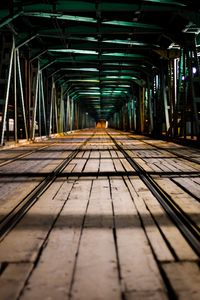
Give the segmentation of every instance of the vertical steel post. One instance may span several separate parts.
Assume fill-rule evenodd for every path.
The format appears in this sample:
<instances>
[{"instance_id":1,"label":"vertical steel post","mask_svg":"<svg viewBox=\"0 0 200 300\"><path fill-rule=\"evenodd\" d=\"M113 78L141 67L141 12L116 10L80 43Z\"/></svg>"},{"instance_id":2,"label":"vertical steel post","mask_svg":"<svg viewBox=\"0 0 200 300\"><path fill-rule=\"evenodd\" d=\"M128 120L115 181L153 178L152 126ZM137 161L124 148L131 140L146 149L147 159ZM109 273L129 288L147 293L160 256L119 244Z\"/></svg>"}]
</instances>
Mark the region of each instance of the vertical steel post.
<instances>
[{"instance_id":1,"label":"vertical steel post","mask_svg":"<svg viewBox=\"0 0 200 300\"><path fill-rule=\"evenodd\" d=\"M70 122L69 126L69 130L72 131L73 125L72 127L73 117L73 101L72 99L71 99L70 103L71 101L70 106L70 115L69 124Z\"/></svg>"},{"instance_id":2,"label":"vertical steel post","mask_svg":"<svg viewBox=\"0 0 200 300\"><path fill-rule=\"evenodd\" d=\"M17 98L17 54L16 56L17 52L16 48L15 47L14 52L14 110L15 108L14 115L14 137L16 143L18 139L18 115Z\"/></svg>"},{"instance_id":3,"label":"vertical steel post","mask_svg":"<svg viewBox=\"0 0 200 300\"><path fill-rule=\"evenodd\" d=\"M183 90L183 96L182 119L182 133L184 137L184 141L185 140L187 139L186 128L187 111L187 106L188 82L187 83L186 78L188 74L187 64L189 59L189 55L188 51L190 51L186 48L184 48L183 55L184 53L183 60L183 67L184 73ZM192 119L191 121L191 126L192 124ZM192 132L192 127L191 129L191 134Z\"/></svg>"},{"instance_id":4,"label":"vertical steel post","mask_svg":"<svg viewBox=\"0 0 200 300\"><path fill-rule=\"evenodd\" d=\"M39 73L38 75L39 77L38 86L39 84L38 89L38 117L39 135L41 138L42 134L41 128L42 124L41 111L41 72L39 69Z\"/></svg>"},{"instance_id":5,"label":"vertical steel post","mask_svg":"<svg viewBox=\"0 0 200 300\"><path fill-rule=\"evenodd\" d=\"M140 100L139 98L139 107L140 123L140 127L139 129L142 134L144 131L144 118L145 120L144 115L144 103L145 91L144 87L140 87L139 96Z\"/></svg>"},{"instance_id":6,"label":"vertical steel post","mask_svg":"<svg viewBox=\"0 0 200 300\"><path fill-rule=\"evenodd\" d=\"M172 121L171 119L172 125L172 133L171 131L172 137L176 137L177 135L177 109L178 91L178 71L177 73L178 67L178 60L176 57L173 61L173 82L172 103Z\"/></svg>"},{"instance_id":7,"label":"vertical steel post","mask_svg":"<svg viewBox=\"0 0 200 300\"><path fill-rule=\"evenodd\" d=\"M148 75L147 80L147 97L149 112L149 129L150 133L152 132L153 128L153 116L152 101L151 89L150 84L150 79Z\"/></svg>"},{"instance_id":8,"label":"vertical steel post","mask_svg":"<svg viewBox=\"0 0 200 300\"><path fill-rule=\"evenodd\" d=\"M129 99L127 103L127 130L130 131L131 131L131 112L130 99Z\"/></svg>"},{"instance_id":9,"label":"vertical steel post","mask_svg":"<svg viewBox=\"0 0 200 300\"><path fill-rule=\"evenodd\" d=\"M67 96L67 130L70 130L70 114L71 116L70 111L70 99L68 94Z\"/></svg>"},{"instance_id":10,"label":"vertical steel post","mask_svg":"<svg viewBox=\"0 0 200 300\"><path fill-rule=\"evenodd\" d=\"M56 129L56 133L58 133L58 114L57 99L56 90L55 88L54 97L54 102L55 108L54 106L55 112L55 119Z\"/></svg>"},{"instance_id":11,"label":"vertical steel post","mask_svg":"<svg viewBox=\"0 0 200 300\"><path fill-rule=\"evenodd\" d=\"M8 80L6 92L5 104L3 116L2 123L1 141L1 145L3 145L4 141L4 132L6 121L7 115L8 101L10 89L10 85L12 69L13 63L13 59L15 48L15 40L13 36L13 43L11 52L10 61L9 69Z\"/></svg>"},{"instance_id":12,"label":"vertical steel post","mask_svg":"<svg viewBox=\"0 0 200 300\"><path fill-rule=\"evenodd\" d=\"M177 58L175 59L174 60L174 67L173 65L174 70L173 75L174 73L173 81L174 79L174 102L176 107L177 101L177 60L178 62Z\"/></svg>"},{"instance_id":13,"label":"vertical steel post","mask_svg":"<svg viewBox=\"0 0 200 300\"><path fill-rule=\"evenodd\" d=\"M60 101L60 121L59 128L60 132L63 132L64 118L64 108L63 93L63 85L61 85L61 87L60 94L61 92Z\"/></svg>"},{"instance_id":14,"label":"vertical steel post","mask_svg":"<svg viewBox=\"0 0 200 300\"><path fill-rule=\"evenodd\" d=\"M167 132L170 126L169 117L169 111L167 97L165 84L163 84L163 88L162 86L163 92L164 106L165 114L166 130Z\"/></svg>"},{"instance_id":15,"label":"vertical steel post","mask_svg":"<svg viewBox=\"0 0 200 300\"><path fill-rule=\"evenodd\" d=\"M28 113L28 133L30 139L31 137L31 133L32 135L31 128L31 95L32 97L31 92L31 65L30 61L28 61L27 66L28 67L26 81L26 94Z\"/></svg>"},{"instance_id":16,"label":"vertical steel post","mask_svg":"<svg viewBox=\"0 0 200 300\"><path fill-rule=\"evenodd\" d=\"M49 136L52 132L52 126L53 128L52 123L52 119L53 107L54 93L54 87L55 85L53 77L52 76L52 81L51 96L50 110L50 114L49 129Z\"/></svg>"},{"instance_id":17,"label":"vertical steel post","mask_svg":"<svg viewBox=\"0 0 200 300\"><path fill-rule=\"evenodd\" d=\"M24 101L23 88L22 83L21 70L19 56L19 52L18 48L16 49L17 53L17 57L18 73L19 79L20 89L21 97L22 105L22 109L24 122L25 132L26 138L28 141L28 135L27 126L26 119L25 106Z\"/></svg>"},{"instance_id":18,"label":"vertical steel post","mask_svg":"<svg viewBox=\"0 0 200 300\"><path fill-rule=\"evenodd\" d=\"M32 138L34 141L35 135L36 120L37 108L38 96L39 80L39 60L38 63L38 69L36 81L35 99L34 108L33 114L32 127Z\"/></svg>"},{"instance_id":19,"label":"vertical steel post","mask_svg":"<svg viewBox=\"0 0 200 300\"><path fill-rule=\"evenodd\" d=\"M41 97L43 112L44 123L45 131L45 135L47 135L46 119L46 112L45 107L44 94L44 90L43 81L42 70L40 74L41 86Z\"/></svg>"}]
</instances>

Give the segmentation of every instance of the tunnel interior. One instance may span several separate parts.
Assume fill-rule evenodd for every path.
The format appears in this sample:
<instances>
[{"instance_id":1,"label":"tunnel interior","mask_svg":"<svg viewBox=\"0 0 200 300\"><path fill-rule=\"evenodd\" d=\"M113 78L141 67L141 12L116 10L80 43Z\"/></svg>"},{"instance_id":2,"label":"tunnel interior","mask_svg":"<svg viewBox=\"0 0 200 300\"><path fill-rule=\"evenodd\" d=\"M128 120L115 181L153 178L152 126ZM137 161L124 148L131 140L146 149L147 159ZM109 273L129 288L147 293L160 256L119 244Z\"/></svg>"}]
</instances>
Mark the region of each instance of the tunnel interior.
<instances>
[{"instance_id":1,"label":"tunnel interior","mask_svg":"<svg viewBox=\"0 0 200 300\"><path fill-rule=\"evenodd\" d=\"M200 11L198 2L185 0L178 1L172 0L159 1L155 0L125 1L63 1L59 0L39 1L33 1L13 0L0 3L0 112L1 146L6 141L24 139L33 140L38 136L43 136L96 126L106 120L111 128L133 131L137 133L150 134L160 137L165 136L175 139L194 140L199 140L200 132L200 80L199 73L200 41Z\"/></svg>"}]
</instances>

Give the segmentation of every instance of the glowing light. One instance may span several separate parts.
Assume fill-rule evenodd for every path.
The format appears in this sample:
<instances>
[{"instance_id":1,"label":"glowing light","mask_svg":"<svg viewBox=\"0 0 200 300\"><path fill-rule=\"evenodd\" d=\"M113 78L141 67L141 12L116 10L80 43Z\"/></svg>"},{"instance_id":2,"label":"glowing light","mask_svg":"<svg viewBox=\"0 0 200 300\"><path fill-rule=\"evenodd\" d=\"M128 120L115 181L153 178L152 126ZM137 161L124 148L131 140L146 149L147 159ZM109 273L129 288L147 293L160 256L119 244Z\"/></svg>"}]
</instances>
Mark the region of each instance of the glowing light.
<instances>
[{"instance_id":1,"label":"glowing light","mask_svg":"<svg viewBox=\"0 0 200 300\"><path fill-rule=\"evenodd\" d=\"M138 28L156 29L161 29L163 28L157 25L148 24L144 23L134 22L121 21L117 20L111 20L109 21L103 21L102 24L114 25L118 26L122 26Z\"/></svg>"},{"instance_id":2,"label":"glowing light","mask_svg":"<svg viewBox=\"0 0 200 300\"><path fill-rule=\"evenodd\" d=\"M195 74L197 73L197 71L196 67L192 67L192 73Z\"/></svg>"},{"instance_id":3,"label":"glowing light","mask_svg":"<svg viewBox=\"0 0 200 300\"><path fill-rule=\"evenodd\" d=\"M65 70L80 71L92 72L96 72L99 70L95 68L63 68L60 70Z\"/></svg>"},{"instance_id":4,"label":"glowing light","mask_svg":"<svg viewBox=\"0 0 200 300\"><path fill-rule=\"evenodd\" d=\"M84 54L88 54L96 55L100 54L96 51L90 50L74 49L50 49L47 51L52 52L56 52L69 53Z\"/></svg>"},{"instance_id":5,"label":"glowing light","mask_svg":"<svg viewBox=\"0 0 200 300\"><path fill-rule=\"evenodd\" d=\"M111 40L103 40L104 43L109 43L120 44L124 44L138 46L146 46L147 44L142 42L127 40L122 40L115 39Z\"/></svg>"},{"instance_id":6,"label":"glowing light","mask_svg":"<svg viewBox=\"0 0 200 300\"><path fill-rule=\"evenodd\" d=\"M104 53L101 55L106 56L111 56L124 57L139 58L145 58L145 56L138 54L124 53L120 52L122 53L118 52L120 53Z\"/></svg>"}]
</instances>

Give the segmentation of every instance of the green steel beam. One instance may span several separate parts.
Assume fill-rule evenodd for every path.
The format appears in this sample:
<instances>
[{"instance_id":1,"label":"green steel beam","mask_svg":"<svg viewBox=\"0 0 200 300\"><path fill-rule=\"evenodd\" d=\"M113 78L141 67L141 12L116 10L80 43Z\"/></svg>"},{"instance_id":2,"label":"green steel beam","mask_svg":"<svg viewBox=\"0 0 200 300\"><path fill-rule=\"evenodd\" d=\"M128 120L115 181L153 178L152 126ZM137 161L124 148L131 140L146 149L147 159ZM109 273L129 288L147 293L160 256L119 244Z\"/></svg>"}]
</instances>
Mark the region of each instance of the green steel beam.
<instances>
[{"instance_id":1,"label":"green steel beam","mask_svg":"<svg viewBox=\"0 0 200 300\"><path fill-rule=\"evenodd\" d=\"M13 21L13 20L17 18L23 14L23 11L20 11L11 16L8 15L8 16L0 20L0 28L1 28L6 25L7 25Z\"/></svg>"},{"instance_id":2,"label":"green steel beam","mask_svg":"<svg viewBox=\"0 0 200 300\"><path fill-rule=\"evenodd\" d=\"M97 23L97 20L93 18L87 17L78 16L68 15L60 13L44 12L25 12L24 15L30 17L51 18L50 19L56 18L54 19L56 19L72 21L84 22L93 23Z\"/></svg>"},{"instance_id":3,"label":"green steel beam","mask_svg":"<svg viewBox=\"0 0 200 300\"><path fill-rule=\"evenodd\" d=\"M108 21L103 21L102 24L111 25L122 26L134 28L145 28L147 30L160 30L158 31L165 29L160 26L152 24L143 23L139 22L131 22L116 20L110 20Z\"/></svg>"},{"instance_id":4,"label":"green steel beam","mask_svg":"<svg viewBox=\"0 0 200 300\"><path fill-rule=\"evenodd\" d=\"M145 12L160 11L160 5L162 5L162 11L169 11L173 8L177 10L186 6L181 2L171 0L144 0L139 3L132 2L132 3L124 1L121 3L112 2L108 1L103 1L98 3L98 11L107 12L122 12L139 11L141 10ZM66 1L68 0L62 1L55 1L57 11L77 12L77 10L84 13L87 12L96 12L97 8L96 4L88 1ZM24 3L23 8L25 12L35 12L39 11L46 12L51 12L54 8L53 4L36 3L34 4Z\"/></svg>"}]
</instances>

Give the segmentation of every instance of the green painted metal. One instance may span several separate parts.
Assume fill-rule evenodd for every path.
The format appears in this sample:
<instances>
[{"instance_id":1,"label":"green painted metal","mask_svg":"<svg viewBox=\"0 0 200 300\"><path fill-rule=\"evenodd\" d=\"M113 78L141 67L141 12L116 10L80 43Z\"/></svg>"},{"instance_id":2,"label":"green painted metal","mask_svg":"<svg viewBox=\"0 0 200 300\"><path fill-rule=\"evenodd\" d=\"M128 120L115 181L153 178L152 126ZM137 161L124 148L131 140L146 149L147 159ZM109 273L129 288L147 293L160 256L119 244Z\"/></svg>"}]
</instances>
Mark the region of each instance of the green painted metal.
<instances>
[{"instance_id":1,"label":"green painted metal","mask_svg":"<svg viewBox=\"0 0 200 300\"><path fill-rule=\"evenodd\" d=\"M108 21L103 21L102 24L114 25L119 26L131 27L136 28L144 28L148 30L153 30L151 29L158 30L162 30L163 28L157 25L144 23L138 22L131 22L115 20L110 20Z\"/></svg>"},{"instance_id":2,"label":"green painted metal","mask_svg":"<svg viewBox=\"0 0 200 300\"><path fill-rule=\"evenodd\" d=\"M23 14L26 16L32 17L49 18L54 18L62 20L76 21L80 22L97 23L97 22L98 21L93 18L77 16L63 14L59 13L55 13L37 12L28 12Z\"/></svg>"},{"instance_id":3,"label":"green painted metal","mask_svg":"<svg viewBox=\"0 0 200 300\"><path fill-rule=\"evenodd\" d=\"M184 7L186 6L186 4L172 0L145 0L145 2L149 2L162 4L173 5Z\"/></svg>"},{"instance_id":4,"label":"green painted metal","mask_svg":"<svg viewBox=\"0 0 200 300\"><path fill-rule=\"evenodd\" d=\"M6 16L8 15L5 15L5 19L4 17L3 19L1 13L0 15L2 19L0 19L0 28L4 26L9 24L10 23L15 19L19 17L21 14L22 16L22 13L24 12L20 11L16 13L11 16L10 15Z\"/></svg>"},{"instance_id":5,"label":"green painted metal","mask_svg":"<svg viewBox=\"0 0 200 300\"><path fill-rule=\"evenodd\" d=\"M88 113L98 117L111 116L115 111L120 111L126 101L128 105L128 115L130 120L135 119L131 114L133 110L135 115L135 104L129 101L135 90L146 85L147 77L150 78L159 65L162 54L153 50L162 50L167 52L168 47L172 42L177 43L182 42L182 32L191 19L197 28L200 19L198 10L192 8L193 1L180 0L103 1L70 1L66 0L32 1L15 0L4 4L4 9L0 10L0 29L10 32L15 32L16 44L21 46L23 55L28 57L34 69L39 58L41 69L45 69L47 76L54 78L57 89L64 88L63 95L73 98L78 104L84 102ZM196 43L200 46L200 36L196 33ZM78 108L68 102L71 111ZM120 122L117 115L116 120Z\"/></svg>"}]
</instances>

